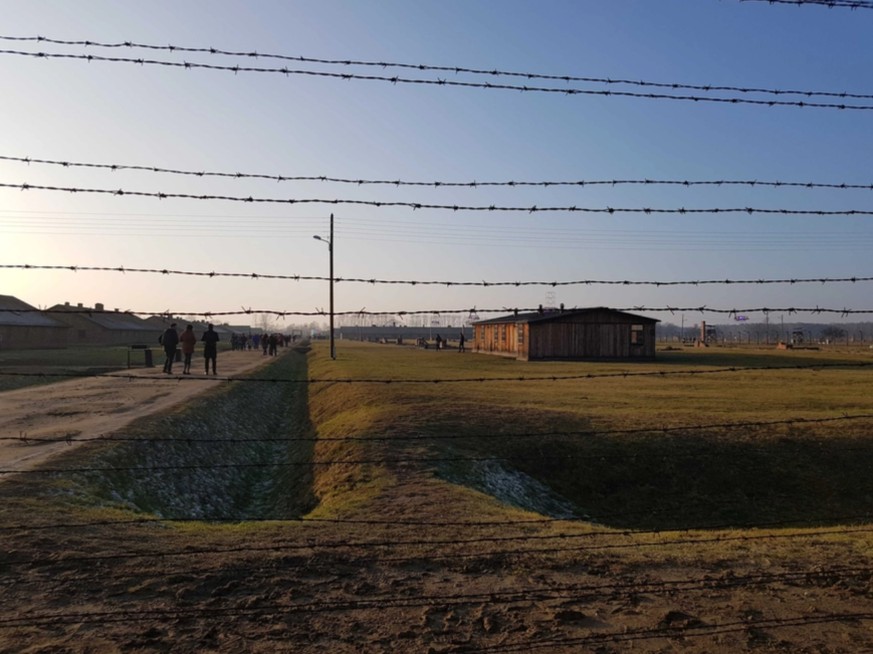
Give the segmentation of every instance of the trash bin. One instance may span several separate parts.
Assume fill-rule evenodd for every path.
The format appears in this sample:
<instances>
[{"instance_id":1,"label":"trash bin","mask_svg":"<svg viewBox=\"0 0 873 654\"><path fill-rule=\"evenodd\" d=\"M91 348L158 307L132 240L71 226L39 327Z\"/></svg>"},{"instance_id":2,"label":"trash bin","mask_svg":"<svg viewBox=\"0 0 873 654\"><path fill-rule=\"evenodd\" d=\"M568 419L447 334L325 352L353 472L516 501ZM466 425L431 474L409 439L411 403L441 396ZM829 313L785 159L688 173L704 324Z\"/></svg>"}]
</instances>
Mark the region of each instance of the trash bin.
<instances>
[{"instance_id":1,"label":"trash bin","mask_svg":"<svg viewBox=\"0 0 873 654\"><path fill-rule=\"evenodd\" d=\"M128 353L127 367L131 368L131 352L134 350L143 350L144 356L144 367L154 367L152 351L147 345L141 344L135 344L130 346Z\"/></svg>"}]
</instances>

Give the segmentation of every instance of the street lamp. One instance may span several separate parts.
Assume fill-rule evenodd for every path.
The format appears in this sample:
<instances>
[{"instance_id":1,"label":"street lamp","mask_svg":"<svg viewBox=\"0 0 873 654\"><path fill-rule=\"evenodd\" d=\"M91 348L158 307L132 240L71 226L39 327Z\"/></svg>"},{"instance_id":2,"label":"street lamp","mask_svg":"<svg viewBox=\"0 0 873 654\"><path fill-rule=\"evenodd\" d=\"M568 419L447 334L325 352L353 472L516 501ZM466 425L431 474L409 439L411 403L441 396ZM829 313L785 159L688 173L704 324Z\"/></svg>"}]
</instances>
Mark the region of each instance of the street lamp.
<instances>
[{"instance_id":1,"label":"street lamp","mask_svg":"<svg viewBox=\"0 0 873 654\"><path fill-rule=\"evenodd\" d=\"M312 237L327 244L329 252L329 263L330 269L329 273L330 289L329 309L330 347L330 356L334 361L336 358L334 332L334 217L332 213L330 216L330 238L326 239L318 235Z\"/></svg>"}]
</instances>

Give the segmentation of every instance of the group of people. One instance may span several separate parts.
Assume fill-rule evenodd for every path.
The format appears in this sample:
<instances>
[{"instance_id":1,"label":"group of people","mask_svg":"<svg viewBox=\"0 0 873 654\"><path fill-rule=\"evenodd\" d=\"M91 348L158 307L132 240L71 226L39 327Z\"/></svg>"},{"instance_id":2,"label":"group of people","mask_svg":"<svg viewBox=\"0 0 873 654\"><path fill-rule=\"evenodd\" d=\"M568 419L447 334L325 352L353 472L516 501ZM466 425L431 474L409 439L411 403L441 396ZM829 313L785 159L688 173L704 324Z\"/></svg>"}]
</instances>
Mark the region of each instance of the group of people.
<instances>
[{"instance_id":1,"label":"group of people","mask_svg":"<svg viewBox=\"0 0 873 654\"><path fill-rule=\"evenodd\" d=\"M436 350L448 349L448 340L443 338L440 334L436 334L435 340ZM465 352L466 350L465 344L466 340L463 330L459 333L458 340L458 352ZM417 340L418 346L427 349L429 346L428 340L422 337Z\"/></svg>"},{"instance_id":2,"label":"group of people","mask_svg":"<svg viewBox=\"0 0 873 654\"><path fill-rule=\"evenodd\" d=\"M163 373L172 374L172 368L175 360L177 348L181 347L181 352L183 356L183 374L191 374L191 360L198 340L193 329L193 325L189 324L181 334L177 331L177 323L172 323L159 338L159 343L163 346L166 358L164 364ZM205 373L209 374L211 365L212 374L216 376L217 352L217 345L220 339L212 324L208 324L207 329L199 339L204 345Z\"/></svg>"},{"instance_id":3,"label":"group of people","mask_svg":"<svg viewBox=\"0 0 873 654\"><path fill-rule=\"evenodd\" d=\"M233 333L231 336L231 349L234 350L263 350L264 355L270 354L276 357L278 347L287 347L294 339L294 337L279 333L257 333L250 335Z\"/></svg>"}]
</instances>

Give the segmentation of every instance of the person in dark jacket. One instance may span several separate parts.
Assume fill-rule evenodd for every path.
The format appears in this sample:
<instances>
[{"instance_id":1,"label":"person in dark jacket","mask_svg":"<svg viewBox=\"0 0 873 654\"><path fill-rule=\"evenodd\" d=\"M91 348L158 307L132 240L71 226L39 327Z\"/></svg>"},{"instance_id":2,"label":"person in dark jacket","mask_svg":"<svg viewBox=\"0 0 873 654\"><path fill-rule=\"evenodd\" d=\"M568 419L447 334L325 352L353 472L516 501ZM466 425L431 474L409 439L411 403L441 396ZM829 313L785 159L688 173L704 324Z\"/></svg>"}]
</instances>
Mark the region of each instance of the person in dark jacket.
<instances>
[{"instance_id":1,"label":"person in dark jacket","mask_svg":"<svg viewBox=\"0 0 873 654\"><path fill-rule=\"evenodd\" d=\"M201 340L204 344L204 353L206 374L209 374L210 364L210 360L212 363L212 374L216 376L217 344L220 339L218 333L215 332L212 324L208 324L207 331L203 333Z\"/></svg>"},{"instance_id":2,"label":"person in dark jacket","mask_svg":"<svg viewBox=\"0 0 873 654\"><path fill-rule=\"evenodd\" d=\"M172 365L175 359L176 351L179 341L179 336L176 327L176 323L172 323L164 332L159 339L166 356L163 372L167 374L172 374Z\"/></svg>"}]
</instances>

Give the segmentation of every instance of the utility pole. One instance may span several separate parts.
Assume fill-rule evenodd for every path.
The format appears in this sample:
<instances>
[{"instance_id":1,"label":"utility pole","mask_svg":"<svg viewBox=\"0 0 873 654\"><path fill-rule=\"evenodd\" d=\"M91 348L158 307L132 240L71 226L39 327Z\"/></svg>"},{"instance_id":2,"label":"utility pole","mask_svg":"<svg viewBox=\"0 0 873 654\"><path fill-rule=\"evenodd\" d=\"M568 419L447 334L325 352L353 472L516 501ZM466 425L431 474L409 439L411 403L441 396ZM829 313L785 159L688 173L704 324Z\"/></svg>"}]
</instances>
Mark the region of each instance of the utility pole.
<instances>
[{"instance_id":1,"label":"utility pole","mask_svg":"<svg viewBox=\"0 0 873 654\"><path fill-rule=\"evenodd\" d=\"M330 313L330 355L332 360L336 359L334 324L334 216L331 212L330 218L329 265L330 289L330 305L329 309Z\"/></svg>"},{"instance_id":2,"label":"utility pole","mask_svg":"<svg viewBox=\"0 0 873 654\"><path fill-rule=\"evenodd\" d=\"M315 234L312 238L326 243L329 251L329 320L330 342L330 356L334 361L336 358L334 324L334 215L330 213L330 221L329 240Z\"/></svg>"}]
</instances>

